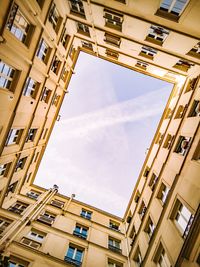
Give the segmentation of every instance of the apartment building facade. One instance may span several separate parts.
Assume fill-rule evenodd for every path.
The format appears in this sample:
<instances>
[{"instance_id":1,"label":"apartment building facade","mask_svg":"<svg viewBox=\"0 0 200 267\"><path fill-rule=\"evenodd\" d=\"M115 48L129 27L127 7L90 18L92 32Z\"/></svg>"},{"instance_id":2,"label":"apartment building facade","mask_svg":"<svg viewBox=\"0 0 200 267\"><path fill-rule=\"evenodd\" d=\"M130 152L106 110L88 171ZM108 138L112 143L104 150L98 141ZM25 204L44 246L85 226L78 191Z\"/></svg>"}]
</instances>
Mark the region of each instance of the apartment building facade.
<instances>
[{"instance_id":1,"label":"apartment building facade","mask_svg":"<svg viewBox=\"0 0 200 267\"><path fill-rule=\"evenodd\" d=\"M163 267L178 266L200 266L199 238L200 138L199 120L200 116L200 33L199 24L200 0L89 0L85 1L77 0L17 0L15 1L2 1L0 12L0 82L0 198L1 208L0 217L2 262L8 266L61 266L65 265L86 266L159 266ZM34 186L34 179L54 125L59 118L59 110L68 92L67 88L80 52L85 52L136 71L173 83L174 86L162 116L123 219L117 217L58 194L56 187L49 191Z\"/></svg>"}]
</instances>

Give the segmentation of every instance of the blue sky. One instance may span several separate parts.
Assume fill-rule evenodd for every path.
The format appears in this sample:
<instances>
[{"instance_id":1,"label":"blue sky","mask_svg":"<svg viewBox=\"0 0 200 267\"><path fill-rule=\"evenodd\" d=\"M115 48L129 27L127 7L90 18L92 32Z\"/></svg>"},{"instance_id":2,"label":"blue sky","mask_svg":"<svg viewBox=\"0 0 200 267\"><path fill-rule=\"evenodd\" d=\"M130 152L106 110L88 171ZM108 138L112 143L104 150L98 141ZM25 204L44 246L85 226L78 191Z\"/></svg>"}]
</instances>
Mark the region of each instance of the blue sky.
<instances>
[{"instance_id":1,"label":"blue sky","mask_svg":"<svg viewBox=\"0 0 200 267\"><path fill-rule=\"evenodd\" d=\"M77 199L119 216L123 216L141 168L145 158L145 153L150 144L172 88L172 85L163 81L133 71L83 53L81 53L75 68L75 73L72 77L69 88L69 94L67 94L60 112L61 120L56 123L36 178L35 183L46 188L50 187L55 183L60 187L59 192L69 196L74 192Z\"/></svg>"}]
</instances>

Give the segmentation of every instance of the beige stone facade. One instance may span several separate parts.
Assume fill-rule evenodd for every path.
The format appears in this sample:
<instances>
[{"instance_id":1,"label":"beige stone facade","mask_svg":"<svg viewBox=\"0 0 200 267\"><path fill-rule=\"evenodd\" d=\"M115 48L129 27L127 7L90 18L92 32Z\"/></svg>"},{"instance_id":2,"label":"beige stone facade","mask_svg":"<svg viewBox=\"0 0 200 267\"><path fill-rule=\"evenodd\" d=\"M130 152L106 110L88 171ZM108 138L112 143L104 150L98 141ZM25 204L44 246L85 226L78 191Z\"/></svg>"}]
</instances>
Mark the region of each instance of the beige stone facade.
<instances>
[{"instance_id":1,"label":"beige stone facade","mask_svg":"<svg viewBox=\"0 0 200 267\"><path fill-rule=\"evenodd\" d=\"M195 267L200 265L199 246L200 154L200 79L200 0L53 0L3 0L0 6L0 162L0 228L1 266L52 266L117 267L153 266L168 267L172 266ZM173 83L174 86L159 124L123 219L66 196L60 195L56 187L46 190L35 186L34 181L38 168L63 101L67 96L67 89L80 51L85 52L139 72Z\"/></svg>"}]
</instances>

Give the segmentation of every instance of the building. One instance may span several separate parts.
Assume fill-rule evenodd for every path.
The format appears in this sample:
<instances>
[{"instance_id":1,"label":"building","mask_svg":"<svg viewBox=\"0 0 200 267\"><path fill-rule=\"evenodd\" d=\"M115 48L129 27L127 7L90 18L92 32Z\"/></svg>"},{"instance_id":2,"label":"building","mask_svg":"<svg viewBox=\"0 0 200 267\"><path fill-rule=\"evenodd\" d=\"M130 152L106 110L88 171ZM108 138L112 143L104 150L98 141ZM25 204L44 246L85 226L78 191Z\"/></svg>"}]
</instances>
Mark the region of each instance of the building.
<instances>
[{"instance_id":1,"label":"building","mask_svg":"<svg viewBox=\"0 0 200 267\"><path fill-rule=\"evenodd\" d=\"M200 265L199 247L200 239L199 231L200 167L200 129L199 125L200 111L200 31L199 24L200 0L194 0L72 0L20 0L10 1L1 2L0 17L0 115L0 196L1 266L74 266L96 267L111 266L116 267L155 266L168 267L172 266L195 267ZM123 219L59 194L56 187L47 191L34 185L34 179L55 122L59 117L59 110L66 95L69 82L80 51L86 52L139 72L173 83L174 87L162 116Z\"/></svg>"}]
</instances>

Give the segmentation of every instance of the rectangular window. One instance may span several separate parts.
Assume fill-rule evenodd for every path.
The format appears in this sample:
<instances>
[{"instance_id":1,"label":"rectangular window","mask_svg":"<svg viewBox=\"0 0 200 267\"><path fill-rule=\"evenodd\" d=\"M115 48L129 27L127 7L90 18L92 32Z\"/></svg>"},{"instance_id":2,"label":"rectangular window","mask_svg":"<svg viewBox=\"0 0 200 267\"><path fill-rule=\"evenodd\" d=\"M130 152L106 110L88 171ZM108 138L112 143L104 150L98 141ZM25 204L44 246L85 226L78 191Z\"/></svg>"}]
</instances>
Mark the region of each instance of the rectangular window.
<instances>
[{"instance_id":1,"label":"rectangular window","mask_svg":"<svg viewBox=\"0 0 200 267\"><path fill-rule=\"evenodd\" d=\"M47 43L43 40L45 39L42 39L39 44L39 45L36 56L42 61L43 61L46 65L51 51L51 50Z\"/></svg>"},{"instance_id":2,"label":"rectangular window","mask_svg":"<svg viewBox=\"0 0 200 267\"><path fill-rule=\"evenodd\" d=\"M89 36L90 36L89 26L86 25L82 23L78 22L77 23L77 29L78 33L83 34Z\"/></svg>"},{"instance_id":3,"label":"rectangular window","mask_svg":"<svg viewBox=\"0 0 200 267\"><path fill-rule=\"evenodd\" d=\"M123 267L123 264L116 261L112 259L108 259L108 265L106 266L111 267Z\"/></svg>"},{"instance_id":4,"label":"rectangular window","mask_svg":"<svg viewBox=\"0 0 200 267\"><path fill-rule=\"evenodd\" d=\"M70 2L71 12L82 16L85 17L85 14L83 4L81 0L70 0Z\"/></svg>"},{"instance_id":5,"label":"rectangular window","mask_svg":"<svg viewBox=\"0 0 200 267\"><path fill-rule=\"evenodd\" d=\"M76 266L81 266L83 258L83 249L81 248L75 247L77 246L70 245L68 249L67 253L64 259L67 262Z\"/></svg>"},{"instance_id":6,"label":"rectangular window","mask_svg":"<svg viewBox=\"0 0 200 267\"><path fill-rule=\"evenodd\" d=\"M92 43L84 41L81 41L82 45L82 47L90 50L93 51L93 48Z\"/></svg>"},{"instance_id":7,"label":"rectangular window","mask_svg":"<svg viewBox=\"0 0 200 267\"><path fill-rule=\"evenodd\" d=\"M66 66L64 66L61 73L61 79L65 82L66 82L68 74L69 73Z\"/></svg>"},{"instance_id":8,"label":"rectangular window","mask_svg":"<svg viewBox=\"0 0 200 267\"><path fill-rule=\"evenodd\" d=\"M121 38L118 36L113 34L107 33L105 33L105 37L104 41L109 44L113 45L117 47L119 47L121 42Z\"/></svg>"},{"instance_id":9,"label":"rectangular window","mask_svg":"<svg viewBox=\"0 0 200 267\"><path fill-rule=\"evenodd\" d=\"M3 164L0 164L0 176L6 177L8 173L11 163L7 163Z\"/></svg>"},{"instance_id":10,"label":"rectangular window","mask_svg":"<svg viewBox=\"0 0 200 267\"><path fill-rule=\"evenodd\" d=\"M51 71L53 71L57 76L60 69L61 65L61 61L59 60L57 56L55 56L52 62L51 67Z\"/></svg>"},{"instance_id":11,"label":"rectangular window","mask_svg":"<svg viewBox=\"0 0 200 267\"><path fill-rule=\"evenodd\" d=\"M65 29L64 27L60 40L64 48L66 49L70 39L70 35L68 35L66 27Z\"/></svg>"},{"instance_id":12,"label":"rectangular window","mask_svg":"<svg viewBox=\"0 0 200 267\"><path fill-rule=\"evenodd\" d=\"M158 193L157 198L161 200L161 201L163 205L166 201L168 196L168 194L170 190L164 183L162 183L159 189Z\"/></svg>"},{"instance_id":13,"label":"rectangular window","mask_svg":"<svg viewBox=\"0 0 200 267\"><path fill-rule=\"evenodd\" d=\"M38 90L40 85L40 83L39 83L33 79L29 77L28 77L26 81L26 84L25 85L23 94L26 96L29 96L35 99L37 95Z\"/></svg>"},{"instance_id":14,"label":"rectangular window","mask_svg":"<svg viewBox=\"0 0 200 267\"><path fill-rule=\"evenodd\" d=\"M133 259L137 267L141 267L142 265L142 257L141 252L139 246L138 246L134 255Z\"/></svg>"},{"instance_id":15,"label":"rectangular window","mask_svg":"<svg viewBox=\"0 0 200 267\"><path fill-rule=\"evenodd\" d=\"M169 259L168 255L166 253L165 249L164 249L162 244L160 243L155 255L153 260L156 264L157 267L172 267L172 266Z\"/></svg>"},{"instance_id":16,"label":"rectangular window","mask_svg":"<svg viewBox=\"0 0 200 267\"><path fill-rule=\"evenodd\" d=\"M34 191L30 190L32 191L27 192L26 195L30 198L37 200L41 193Z\"/></svg>"},{"instance_id":17,"label":"rectangular window","mask_svg":"<svg viewBox=\"0 0 200 267\"><path fill-rule=\"evenodd\" d=\"M53 28L55 31L57 33L61 24L62 18L60 16L55 4L53 3L50 10L48 18L49 22L51 23Z\"/></svg>"},{"instance_id":18,"label":"rectangular window","mask_svg":"<svg viewBox=\"0 0 200 267\"><path fill-rule=\"evenodd\" d=\"M23 169L25 165L27 158L28 157L23 157L25 158L20 158L17 162L15 169L15 171L18 171Z\"/></svg>"},{"instance_id":19,"label":"rectangular window","mask_svg":"<svg viewBox=\"0 0 200 267\"><path fill-rule=\"evenodd\" d=\"M118 59L119 55L119 53L115 51L108 49L106 49L106 52L105 52L107 56L112 58L116 60Z\"/></svg>"},{"instance_id":20,"label":"rectangular window","mask_svg":"<svg viewBox=\"0 0 200 267\"><path fill-rule=\"evenodd\" d=\"M0 217L0 234L4 232L3 231L12 223L12 221L6 218L2 217Z\"/></svg>"},{"instance_id":21,"label":"rectangular window","mask_svg":"<svg viewBox=\"0 0 200 267\"><path fill-rule=\"evenodd\" d=\"M150 241L154 232L155 228L155 226L153 222L150 217L149 217L147 221L147 223L144 229L145 232L147 233L149 240Z\"/></svg>"},{"instance_id":22,"label":"rectangular window","mask_svg":"<svg viewBox=\"0 0 200 267\"><path fill-rule=\"evenodd\" d=\"M197 85L198 79L198 77L192 79L190 79L185 90L185 94L186 93L190 91L195 89Z\"/></svg>"},{"instance_id":23,"label":"rectangular window","mask_svg":"<svg viewBox=\"0 0 200 267\"><path fill-rule=\"evenodd\" d=\"M111 237L109 237L108 244L108 248L114 252L119 253L121 254L122 252L121 247L120 249L121 241L119 240L115 239Z\"/></svg>"},{"instance_id":24,"label":"rectangular window","mask_svg":"<svg viewBox=\"0 0 200 267\"><path fill-rule=\"evenodd\" d=\"M191 141L191 137L188 137L180 136L175 149L174 152L178 153L179 154L184 156L189 149Z\"/></svg>"},{"instance_id":25,"label":"rectangular window","mask_svg":"<svg viewBox=\"0 0 200 267\"><path fill-rule=\"evenodd\" d=\"M137 189L137 191L134 198L135 203L138 203L141 195L141 194Z\"/></svg>"},{"instance_id":26,"label":"rectangular window","mask_svg":"<svg viewBox=\"0 0 200 267\"><path fill-rule=\"evenodd\" d=\"M113 12L109 10L104 10L105 26L112 28L119 31L122 31L123 15L118 13Z\"/></svg>"},{"instance_id":27,"label":"rectangular window","mask_svg":"<svg viewBox=\"0 0 200 267\"><path fill-rule=\"evenodd\" d=\"M148 63L141 61L138 60L136 64L135 65L135 66L140 68L144 70L146 70L149 65Z\"/></svg>"},{"instance_id":28,"label":"rectangular window","mask_svg":"<svg viewBox=\"0 0 200 267\"><path fill-rule=\"evenodd\" d=\"M28 45L29 37L31 32L31 28L32 28L29 22L23 14L16 3L14 3L11 9L9 17L6 26L9 31L18 39L23 43L24 43L27 45Z\"/></svg>"},{"instance_id":29,"label":"rectangular window","mask_svg":"<svg viewBox=\"0 0 200 267\"><path fill-rule=\"evenodd\" d=\"M198 42L188 53L188 55L199 59L200 57L200 42Z\"/></svg>"},{"instance_id":30,"label":"rectangular window","mask_svg":"<svg viewBox=\"0 0 200 267\"><path fill-rule=\"evenodd\" d=\"M161 145L164 135L163 134L159 132L156 138L155 143L156 144Z\"/></svg>"},{"instance_id":31,"label":"rectangular window","mask_svg":"<svg viewBox=\"0 0 200 267\"><path fill-rule=\"evenodd\" d=\"M138 54L141 56L145 57L149 59L153 59L154 57L157 53L157 51L156 50L149 47L143 46L140 53Z\"/></svg>"},{"instance_id":32,"label":"rectangular window","mask_svg":"<svg viewBox=\"0 0 200 267\"><path fill-rule=\"evenodd\" d=\"M190 111L188 117L199 117L200 115L200 101L198 100L194 100Z\"/></svg>"},{"instance_id":33,"label":"rectangular window","mask_svg":"<svg viewBox=\"0 0 200 267\"><path fill-rule=\"evenodd\" d=\"M116 231L120 231L119 228L120 224L112 220L110 220L109 223L109 228Z\"/></svg>"},{"instance_id":34,"label":"rectangular window","mask_svg":"<svg viewBox=\"0 0 200 267\"><path fill-rule=\"evenodd\" d=\"M199 141L194 153L193 158L191 159L198 161L196 162L200 162L200 141Z\"/></svg>"},{"instance_id":35,"label":"rectangular window","mask_svg":"<svg viewBox=\"0 0 200 267\"><path fill-rule=\"evenodd\" d=\"M30 142L29 141L33 142L35 138L37 131L37 129L31 128L33 129L29 129L26 140L26 142Z\"/></svg>"},{"instance_id":36,"label":"rectangular window","mask_svg":"<svg viewBox=\"0 0 200 267\"><path fill-rule=\"evenodd\" d=\"M187 72L193 65L194 67L194 64L188 61L184 60L179 60L173 67L180 70L184 72Z\"/></svg>"},{"instance_id":37,"label":"rectangular window","mask_svg":"<svg viewBox=\"0 0 200 267\"><path fill-rule=\"evenodd\" d=\"M56 93L55 93L52 99L52 106L53 104L56 108L57 107L60 99L60 95L59 95Z\"/></svg>"},{"instance_id":38,"label":"rectangular window","mask_svg":"<svg viewBox=\"0 0 200 267\"><path fill-rule=\"evenodd\" d=\"M18 214L21 214L28 206L28 204L27 204L17 201L15 204L8 208L8 210Z\"/></svg>"},{"instance_id":39,"label":"rectangular window","mask_svg":"<svg viewBox=\"0 0 200 267\"><path fill-rule=\"evenodd\" d=\"M185 231L187 228L187 232L189 231L188 226L190 227L191 225L190 221L191 217L193 217L192 213L177 199L177 200L172 211L172 213L170 217L175 223L175 224L183 236Z\"/></svg>"},{"instance_id":40,"label":"rectangular window","mask_svg":"<svg viewBox=\"0 0 200 267\"><path fill-rule=\"evenodd\" d=\"M149 185L152 191L154 191L155 188L157 184L158 180L158 176L154 173L153 173L149 182Z\"/></svg>"},{"instance_id":41,"label":"rectangular window","mask_svg":"<svg viewBox=\"0 0 200 267\"><path fill-rule=\"evenodd\" d=\"M162 27L154 25L151 25L150 29L149 30L148 36L146 38L147 41L160 45L162 45L165 40L169 34L169 31L166 29Z\"/></svg>"},{"instance_id":42,"label":"rectangular window","mask_svg":"<svg viewBox=\"0 0 200 267\"><path fill-rule=\"evenodd\" d=\"M43 89L43 90L41 98L41 101L45 102L43 103L48 103L51 96L51 93L52 91L46 87Z\"/></svg>"},{"instance_id":43,"label":"rectangular window","mask_svg":"<svg viewBox=\"0 0 200 267\"><path fill-rule=\"evenodd\" d=\"M6 197L10 192L14 193L18 183L18 181L15 182L9 185L6 192Z\"/></svg>"},{"instance_id":44,"label":"rectangular window","mask_svg":"<svg viewBox=\"0 0 200 267\"><path fill-rule=\"evenodd\" d=\"M29 266L29 262L26 261L17 257L11 255L9 261L9 265L7 266L12 267L27 267Z\"/></svg>"},{"instance_id":45,"label":"rectangular window","mask_svg":"<svg viewBox=\"0 0 200 267\"><path fill-rule=\"evenodd\" d=\"M173 136L170 134L168 134L163 145L163 148L170 149L172 146L174 140L174 136Z\"/></svg>"},{"instance_id":46,"label":"rectangular window","mask_svg":"<svg viewBox=\"0 0 200 267\"><path fill-rule=\"evenodd\" d=\"M88 228L84 226L83 226L77 224L73 233L73 235L77 236L83 239L86 239L87 237L88 232Z\"/></svg>"},{"instance_id":47,"label":"rectangular window","mask_svg":"<svg viewBox=\"0 0 200 267\"><path fill-rule=\"evenodd\" d=\"M82 209L81 214L80 213L81 217L85 218L89 220L91 220L92 214L92 212L84 209Z\"/></svg>"},{"instance_id":48,"label":"rectangular window","mask_svg":"<svg viewBox=\"0 0 200 267\"><path fill-rule=\"evenodd\" d=\"M8 65L1 60L0 61L0 86L1 88L5 88L11 91L13 91L13 85L12 87L13 82L16 72L16 70L12 67Z\"/></svg>"},{"instance_id":49,"label":"rectangular window","mask_svg":"<svg viewBox=\"0 0 200 267\"><path fill-rule=\"evenodd\" d=\"M55 199L51 201L51 205L58 208L63 208L65 203L62 201Z\"/></svg>"},{"instance_id":50,"label":"rectangular window","mask_svg":"<svg viewBox=\"0 0 200 267\"><path fill-rule=\"evenodd\" d=\"M138 212L141 219L142 221L144 217L147 209L145 204L143 200L141 204Z\"/></svg>"},{"instance_id":51,"label":"rectangular window","mask_svg":"<svg viewBox=\"0 0 200 267\"><path fill-rule=\"evenodd\" d=\"M6 145L18 144L20 141L23 131L23 129L11 129L9 133L6 141Z\"/></svg>"},{"instance_id":52,"label":"rectangular window","mask_svg":"<svg viewBox=\"0 0 200 267\"><path fill-rule=\"evenodd\" d=\"M180 105L178 108L178 109L174 118L177 119L179 119L183 117L186 111L187 107L188 106L184 106Z\"/></svg>"},{"instance_id":53,"label":"rectangular window","mask_svg":"<svg viewBox=\"0 0 200 267\"><path fill-rule=\"evenodd\" d=\"M29 239L30 238L23 237L21 241L21 243L34 249L39 249L41 245L41 243L37 242L37 241Z\"/></svg>"},{"instance_id":54,"label":"rectangular window","mask_svg":"<svg viewBox=\"0 0 200 267\"><path fill-rule=\"evenodd\" d=\"M162 0L159 10L156 13L156 15L161 16L174 21L178 21L178 20L180 16L184 10L186 6L189 1L190 0Z\"/></svg>"},{"instance_id":55,"label":"rectangular window","mask_svg":"<svg viewBox=\"0 0 200 267\"><path fill-rule=\"evenodd\" d=\"M56 215L46 212L42 213L44 214L41 214L37 220L43 223L48 225L52 225L54 223Z\"/></svg>"}]
</instances>

